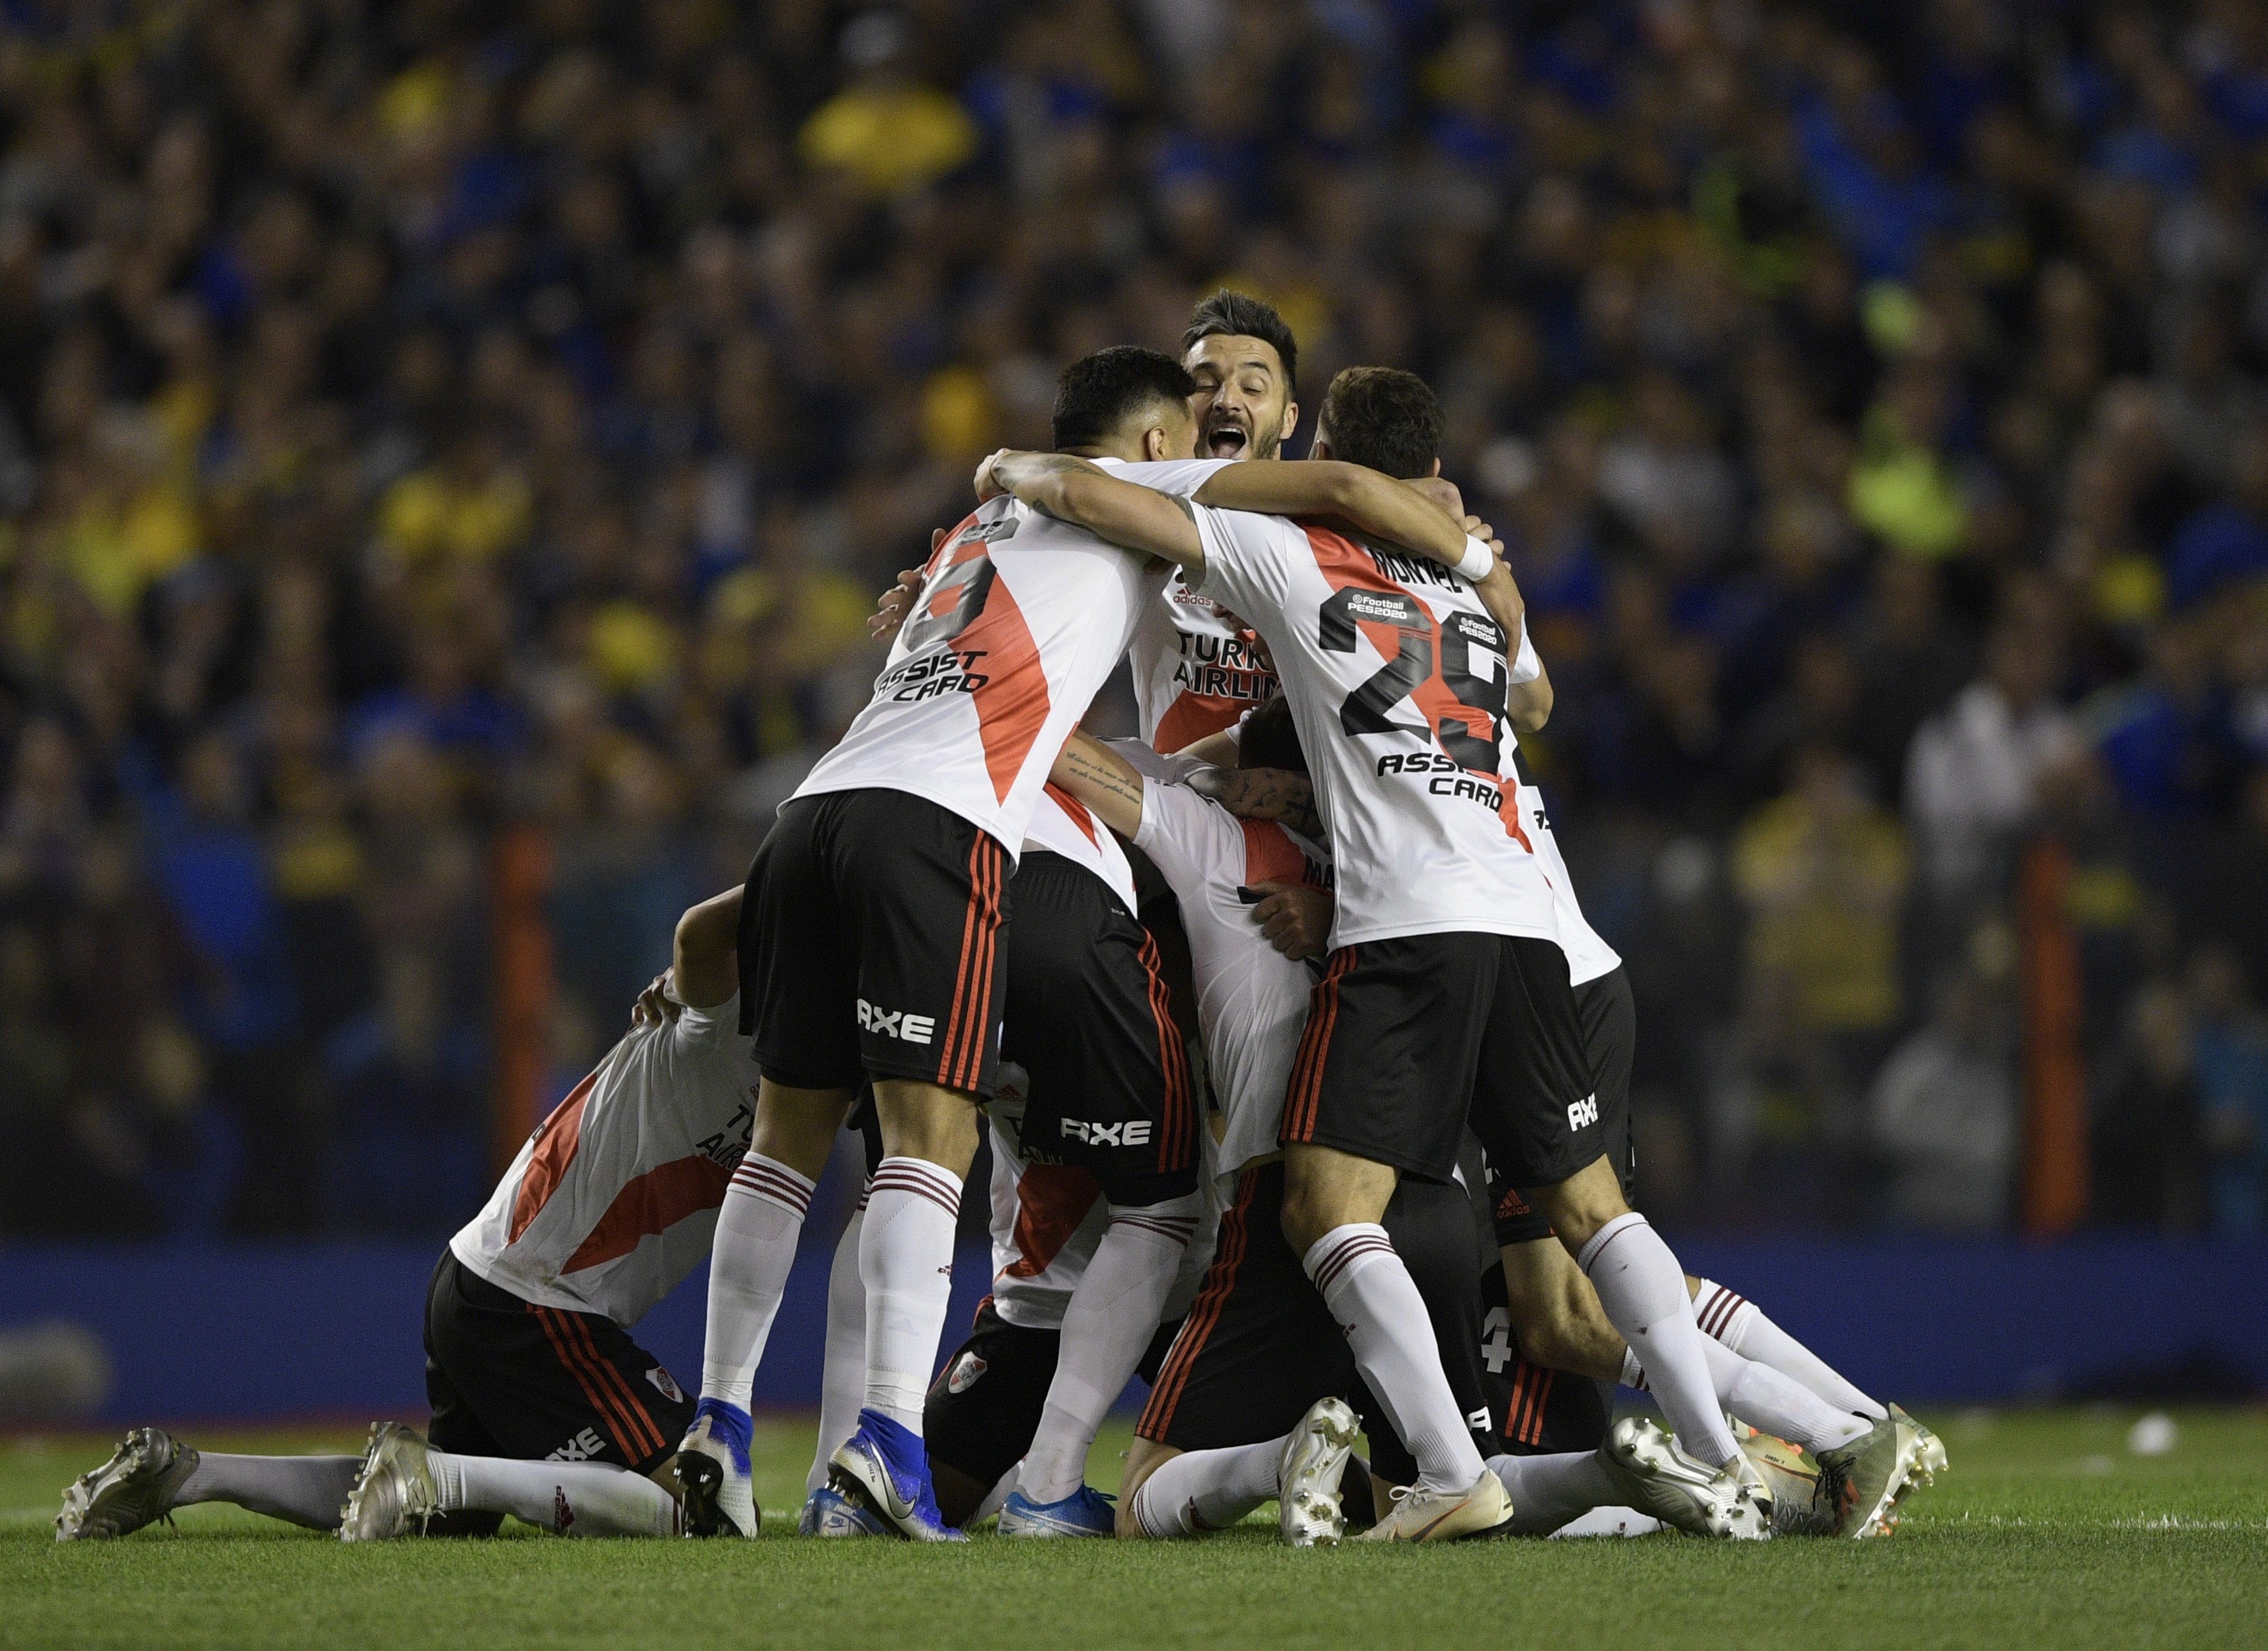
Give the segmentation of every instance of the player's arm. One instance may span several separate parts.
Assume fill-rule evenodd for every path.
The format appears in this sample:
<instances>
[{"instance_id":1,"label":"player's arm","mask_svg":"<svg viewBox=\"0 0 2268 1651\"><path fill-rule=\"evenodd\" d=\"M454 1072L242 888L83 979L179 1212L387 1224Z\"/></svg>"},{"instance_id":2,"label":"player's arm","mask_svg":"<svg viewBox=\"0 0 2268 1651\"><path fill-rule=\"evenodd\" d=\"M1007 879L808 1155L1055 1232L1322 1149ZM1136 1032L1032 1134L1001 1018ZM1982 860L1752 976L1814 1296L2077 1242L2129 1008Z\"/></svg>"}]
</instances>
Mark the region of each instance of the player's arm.
<instances>
[{"instance_id":1,"label":"player's arm","mask_svg":"<svg viewBox=\"0 0 2268 1651\"><path fill-rule=\"evenodd\" d=\"M1213 767L1233 768L1239 761L1240 752L1236 735L1233 730L1224 728L1189 744L1174 754Z\"/></svg>"},{"instance_id":2,"label":"player's arm","mask_svg":"<svg viewBox=\"0 0 2268 1651\"><path fill-rule=\"evenodd\" d=\"M1042 512L1085 528L1108 542L1181 565L1193 584L1202 582L1204 564L1202 543L1189 505L1182 498L1119 479L1084 460L1071 455L1002 450L986 460L976 475L976 490L980 502L1005 491Z\"/></svg>"},{"instance_id":3,"label":"player's arm","mask_svg":"<svg viewBox=\"0 0 2268 1651\"><path fill-rule=\"evenodd\" d=\"M1540 731L1548 722L1554 701L1553 690L1548 674L1538 660L1538 675L1528 682L1515 683L1508 689L1506 716L1514 729L1522 733Z\"/></svg>"},{"instance_id":4,"label":"player's arm","mask_svg":"<svg viewBox=\"0 0 2268 1651\"><path fill-rule=\"evenodd\" d=\"M675 997L685 1006L710 1009L728 1001L738 989L738 939L743 890L737 887L692 907L681 917L675 930L671 971Z\"/></svg>"},{"instance_id":5,"label":"player's arm","mask_svg":"<svg viewBox=\"0 0 2268 1651\"><path fill-rule=\"evenodd\" d=\"M1362 534L1388 542L1448 567L1462 569L1469 555L1478 557L1462 524L1418 486L1398 482L1364 467L1331 460L1263 466L1228 464L1208 477L1193 496L1197 503L1211 507L1293 517L1336 516L1345 520Z\"/></svg>"},{"instance_id":6,"label":"player's arm","mask_svg":"<svg viewBox=\"0 0 2268 1651\"><path fill-rule=\"evenodd\" d=\"M1143 815L1144 779L1141 774L1104 743L1082 732L1075 731L1051 769L1049 779L1080 801L1111 829L1130 841L1139 832Z\"/></svg>"}]
</instances>

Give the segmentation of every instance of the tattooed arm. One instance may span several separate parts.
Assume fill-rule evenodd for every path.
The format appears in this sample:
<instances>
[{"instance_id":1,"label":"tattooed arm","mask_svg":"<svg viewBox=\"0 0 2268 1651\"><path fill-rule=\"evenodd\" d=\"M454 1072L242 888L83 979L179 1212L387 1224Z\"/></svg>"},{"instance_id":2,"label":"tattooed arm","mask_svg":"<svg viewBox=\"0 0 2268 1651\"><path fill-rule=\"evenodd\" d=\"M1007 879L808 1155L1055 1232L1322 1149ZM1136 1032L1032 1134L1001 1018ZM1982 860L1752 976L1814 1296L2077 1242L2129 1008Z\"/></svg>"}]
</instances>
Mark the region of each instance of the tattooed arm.
<instances>
[{"instance_id":1,"label":"tattooed arm","mask_svg":"<svg viewBox=\"0 0 2268 1651\"><path fill-rule=\"evenodd\" d=\"M1141 775L1108 746L1082 732L1075 732L1051 769L1050 780L1082 802L1111 829L1130 841L1139 833L1143 812L1144 782Z\"/></svg>"},{"instance_id":2,"label":"tattooed arm","mask_svg":"<svg viewBox=\"0 0 2268 1651\"><path fill-rule=\"evenodd\" d=\"M1320 841L1325 831L1314 807L1312 784L1307 776L1279 769L1201 769L1189 777L1188 785L1241 818L1278 822L1297 832Z\"/></svg>"}]
</instances>

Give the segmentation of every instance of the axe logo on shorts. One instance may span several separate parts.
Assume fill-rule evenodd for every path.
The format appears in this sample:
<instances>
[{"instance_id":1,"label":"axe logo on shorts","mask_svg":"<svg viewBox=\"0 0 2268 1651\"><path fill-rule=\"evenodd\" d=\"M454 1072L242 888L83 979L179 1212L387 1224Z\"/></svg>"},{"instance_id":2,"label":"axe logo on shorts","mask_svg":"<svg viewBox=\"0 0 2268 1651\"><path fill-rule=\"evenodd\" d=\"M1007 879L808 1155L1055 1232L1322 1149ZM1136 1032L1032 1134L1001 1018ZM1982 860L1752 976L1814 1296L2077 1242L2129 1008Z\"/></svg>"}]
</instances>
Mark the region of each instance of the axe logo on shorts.
<instances>
[{"instance_id":1,"label":"axe logo on shorts","mask_svg":"<svg viewBox=\"0 0 2268 1651\"><path fill-rule=\"evenodd\" d=\"M1595 1095L1569 1104L1566 1109L1571 1131L1579 1131L1599 1121L1599 1111Z\"/></svg>"},{"instance_id":2,"label":"axe logo on shorts","mask_svg":"<svg viewBox=\"0 0 2268 1651\"><path fill-rule=\"evenodd\" d=\"M1096 1147L1138 1146L1149 1144L1152 1135L1152 1120L1142 1119L1110 1124L1092 1124L1067 1117L1061 1120L1061 1131L1064 1136Z\"/></svg>"},{"instance_id":3,"label":"axe logo on shorts","mask_svg":"<svg viewBox=\"0 0 2268 1651\"><path fill-rule=\"evenodd\" d=\"M861 999L857 1001L857 1020L861 1028L912 1043L927 1045L932 1043L935 1027L934 1017L900 1011L886 1012Z\"/></svg>"}]
</instances>

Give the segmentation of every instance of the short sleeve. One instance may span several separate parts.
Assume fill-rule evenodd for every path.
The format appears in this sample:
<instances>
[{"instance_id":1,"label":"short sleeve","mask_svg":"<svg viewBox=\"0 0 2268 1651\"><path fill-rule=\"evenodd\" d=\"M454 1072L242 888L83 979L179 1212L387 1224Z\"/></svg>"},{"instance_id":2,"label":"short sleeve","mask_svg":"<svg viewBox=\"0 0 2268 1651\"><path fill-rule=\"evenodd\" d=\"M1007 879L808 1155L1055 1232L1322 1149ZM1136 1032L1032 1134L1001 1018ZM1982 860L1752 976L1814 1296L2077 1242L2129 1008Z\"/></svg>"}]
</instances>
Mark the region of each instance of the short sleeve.
<instances>
[{"instance_id":1,"label":"short sleeve","mask_svg":"<svg viewBox=\"0 0 2268 1651\"><path fill-rule=\"evenodd\" d=\"M680 1046L688 1049L713 1049L724 1046L738 1036L740 994L737 991L723 1003L705 1008L686 1006L674 1026L674 1037Z\"/></svg>"},{"instance_id":2,"label":"short sleeve","mask_svg":"<svg viewBox=\"0 0 2268 1651\"><path fill-rule=\"evenodd\" d=\"M1204 576L1197 592L1245 616L1281 612L1289 586L1290 564L1285 535L1299 531L1279 517L1211 507L1191 503L1205 556Z\"/></svg>"},{"instance_id":3,"label":"short sleeve","mask_svg":"<svg viewBox=\"0 0 2268 1651\"><path fill-rule=\"evenodd\" d=\"M1520 642L1508 668L1508 682L1514 687L1537 680L1543 674L1543 666L1533 642L1532 634L1523 613Z\"/></svg>"},{"instance_id":4,"label":"short sleeve","mask_svg":"<svg viewBox=\"0 0 2268 1651\"><path fill-rule=\"evenodd\" d=\"M1243 837L1241 827L1227 812L1189 788L1145 778L1142 822L1135 840L1183 897L1206 881L1224 876L1234 881L1241 873Z\"/></svg>"}]
</instances>

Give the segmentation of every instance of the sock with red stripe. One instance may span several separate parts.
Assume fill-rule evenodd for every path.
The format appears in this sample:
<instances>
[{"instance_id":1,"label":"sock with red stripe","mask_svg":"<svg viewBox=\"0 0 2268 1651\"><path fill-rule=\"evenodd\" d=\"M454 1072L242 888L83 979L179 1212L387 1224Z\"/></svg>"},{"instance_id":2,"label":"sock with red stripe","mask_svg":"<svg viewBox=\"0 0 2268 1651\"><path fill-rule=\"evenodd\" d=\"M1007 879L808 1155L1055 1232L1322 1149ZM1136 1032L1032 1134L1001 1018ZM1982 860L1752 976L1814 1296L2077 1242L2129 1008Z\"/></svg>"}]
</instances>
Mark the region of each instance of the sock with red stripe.
<instances>
[{"instance_id":1,"label":"sock with red stripe","mask_svg":"<svg viewBox=\"0 0 2268 1651\"><path fill-rule=\"evenodd\" d=\"M1170 1458L1142 1482L1130 1505L1134 1518L1144 1535L1159 1539L1195 1536L1231 1528L1279 1492L1278 1475L1285 1439L1263 1443L1189 1452Z\"/></svg>"},{"instance_id":2,"label":"sock with red stripe","mask_svg":"<svg viewBox=\"0 0 2268 1651\"><path fill-rule=\"evenodd\" d=\"M1888 1419L1887 1408L1858 1389L1764 1315L1757 1306L1723 1286L1705 1279L1696 1279L1694 1294L1697 1318L1703 1330L1737 1354L1792 1379L1837 1411L1858 1413L1876 1423Z\"/></svg>"},{"instance_id":3,"label":"sock with red stripe","mask_svg":"<svg viewBox=\"0 0 2268 1651\"><path fill-rule=\"evenodd\" d=\"M1515 1509L1510 1534L1546 1536L1594 1507L1613 1504L1621 1495L1596 1451L1524 1456L1500 1455L1490 1458L1485 1465L1504 1485Z\"/></svg>"},{"instance_id":4,"label":"sock with red stripe","mask_svg":"<svg viewBox=\"0 0 2268 1651\"><path fill-rule=\"evenodd\" d=\"M880 1161L871 1183L859 1250L859 1268L866 1301L866 1359L864 1404L920 1436L925 1396L936 1360L950 1294L954 1241L962 1178L926 1160L893 1155Z\"/></svg>"},{"instance_id":5,"label":"sock with red stripe","mask_svg":"<svg viewBox=\"0 0 2268 1651\"><path fill-rule=\"evenodd\" d=\"M852 1435L865 1391L865 1296L859 1271L859 1250L866 1206L864 1195L837 1243L829 1272L826 1340L817 1451L806 1481L806 1493L816 1492L828 1483L832 1454Z\"/></svg>"},{"instance_id":6,"label":"sock with red stripe","mask_svg":"<svg viewBox=\"0 0 2268 1651\"><path fill-rule=\"evenodd\" d=\"M1604 1225L1583 1248L1577 1262L1595 1287L1604 1312L1643 1365L1653 1393L1686 1451L1713 1467L1728 1463L1739 1453L1718 1399L1705 1348L1715 1345L1697 1330L1682 1266L1641 1214L1631 1211Z\"/></svg>"},{"instance_id":7,"label":"sock with red stripe","mask_svg":"<svg viewBox=\"0 0 2268 1651\"><path fill-rule=\"evenodd\" d=\"M1131 1376L1155 1330L1200 1212L1199 1194L1133 1209L1112 1208L1111 1222L1065 1308L1056 1367L1039 1426L1026 1454L1018 1487L1027 1498L1044 1505L1069 1497L1083 1484L1087 1454L1101 1422Z\"/></svg>"},{"instance_id":8,"label":"sock with red stripe","mask_svg":"<svg viewBox=\"0 0 2268 1651\"><path fill-rule=\"evenodd\" d=\"M1454 1494L1471 1488L1484 1470L1471 1434L1444 1374L1438 1343L1425 1302L1381 1225L1353 1222L1333 1229L1309 1248L1302 1264L1346 1336L1358 1366L1419 1468L1422 1486Z\"/></svg>"},{"instance_id":9,"label":"sock with red stripe","mask_svg":"<svg viewBox=\"0 0 2268 1651\"><path fill-rule=\"evenodd\" d=\"M676 1534L678 1505L670 1493L654 1480L628 1469L594 1463L526 1462L431 1451L427 1457L441 1512L473 1511L505 1514L561 1535L589 1537L668 1537Z\"/></svg>"},{"instance_id":10,"label":"sock with red stripe","mask_svg":"<svg viewBox=\"0 0 2268 1651\"><path fill-rule=\"evenodd\" d=\"M752 1151L747 1153L728 1185L713 1237L701 1394L747 1410L754 1376L783 1295L814 1183L787 1166Z\"/></svg>"},{"instance_id":11,"label":"sock with red stripe","mask_svg":"<svg viewBox=\"0 0 2268 1651\"><path fill-rule=\"evenodd\" d=\"M1723 1409L1749 1425L1815 1453L1845 1444L1870 1430L1873 1422L1851 1411L1839 1411L1781 1373L1738 1355L1711 1338L1704 1338L1704 1348L1718 1402ZM1627 1384L1643 1389L1648 1385L1645 1370L1634 1368L1635 1358L1626 1354L1624 1378Z\"/></svg>"}]
</instances>

